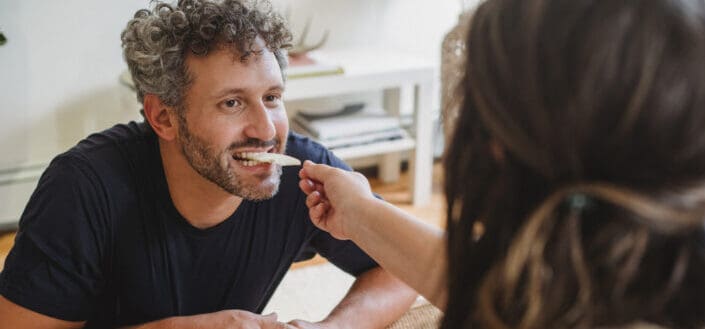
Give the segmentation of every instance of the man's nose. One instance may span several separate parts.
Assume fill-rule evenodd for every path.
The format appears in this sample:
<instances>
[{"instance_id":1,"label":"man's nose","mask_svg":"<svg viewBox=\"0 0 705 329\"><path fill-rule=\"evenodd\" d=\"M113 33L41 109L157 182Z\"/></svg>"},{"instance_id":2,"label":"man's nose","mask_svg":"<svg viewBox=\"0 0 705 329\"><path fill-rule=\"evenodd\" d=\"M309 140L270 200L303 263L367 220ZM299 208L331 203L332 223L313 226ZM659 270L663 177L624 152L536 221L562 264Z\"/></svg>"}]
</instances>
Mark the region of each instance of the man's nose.
<instances>
[{"instance_id":1,"label":"man's nose","mask_svg":"<svg viewBox=\"0 0 705 329\"><path fill-rule=\"evenodd\" d=\"M248 138L254 138L265 141L272 140L276 134L276 130L270 111L262 103L258 103L255 108L249 111L248 125L246 128L245 133Z\"/></svg>"}]
</instances>

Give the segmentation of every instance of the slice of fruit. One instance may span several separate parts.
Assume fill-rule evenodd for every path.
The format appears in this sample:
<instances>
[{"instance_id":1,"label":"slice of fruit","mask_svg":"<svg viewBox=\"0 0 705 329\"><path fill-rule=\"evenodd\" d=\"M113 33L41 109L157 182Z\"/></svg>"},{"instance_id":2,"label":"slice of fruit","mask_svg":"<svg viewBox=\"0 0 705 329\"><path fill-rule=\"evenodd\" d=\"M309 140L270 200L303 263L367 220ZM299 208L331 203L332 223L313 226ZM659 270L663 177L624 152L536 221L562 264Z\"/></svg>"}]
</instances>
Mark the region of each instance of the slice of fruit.
<instances>
[{"instance_id":1,"label":"slice of fruit","mask_svg":"<svg viewBox=\"0 0 705 329\"><path fill-rule=\"evenodd\" d=\"M301 161L293 157L287 155L275 153L247 153L247 158L257 161L262 162L276 163L282 166L294 166L301 165Z\"/></svg>"}]
</instances>

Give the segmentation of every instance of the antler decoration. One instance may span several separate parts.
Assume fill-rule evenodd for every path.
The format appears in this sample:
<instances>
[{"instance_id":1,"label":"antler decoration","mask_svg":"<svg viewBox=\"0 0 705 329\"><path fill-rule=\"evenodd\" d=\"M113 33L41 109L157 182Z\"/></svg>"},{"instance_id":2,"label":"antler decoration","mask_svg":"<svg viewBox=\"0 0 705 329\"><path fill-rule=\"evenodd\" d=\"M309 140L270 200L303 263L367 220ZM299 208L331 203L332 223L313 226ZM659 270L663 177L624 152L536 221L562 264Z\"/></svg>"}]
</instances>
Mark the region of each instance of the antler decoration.
<instances>
[{"instance_id":1,"label":"antler decoration","mask_svg":"<svg viewBox=\"0 0 705 329\"><path fill-rule=\"evenodd\" d=\"M317 43L309 45L305 44L305 40L308 34L312 20L310 16L307 20L298 42L295 44L293 46L287 53L291 56L298 56L306 54L307 52L321 48L326 42L329 35L329 30L325 30L323 35L321 39Z\"/></svg>"}]
</instances>

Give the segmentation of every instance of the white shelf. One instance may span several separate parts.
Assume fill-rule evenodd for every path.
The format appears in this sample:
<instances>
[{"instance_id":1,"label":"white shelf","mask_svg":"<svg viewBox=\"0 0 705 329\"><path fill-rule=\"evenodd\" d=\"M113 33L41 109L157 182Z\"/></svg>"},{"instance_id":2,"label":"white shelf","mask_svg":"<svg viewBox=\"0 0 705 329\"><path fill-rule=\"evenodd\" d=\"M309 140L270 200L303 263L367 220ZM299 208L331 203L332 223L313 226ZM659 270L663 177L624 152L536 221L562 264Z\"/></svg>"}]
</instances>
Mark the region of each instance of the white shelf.
<instances>
[{"instance_id":1,"label":"white shelf","mask_svg":"<svg viewBox=\"0 0 705 329\"><path fill-rule=\"evenodd\" d=\"M412 200L415 205L421 205L430 201L433 154L432 150L433 114L432 94L435 90L436 64L403 54L390 52L386 50L347 50L320 52L316 54L317 58L342 66L345 73L332 75L295 78L287 81L284 101L294 101L326 97L370 91L399 91L390 93L397 102L391 102L395 108L388 108L389 113L400 114L400 104L412 104L414 109L413 124L415 139L407 138L400 140L382 142L334 150L335 155L343 159L351 159L375 155L384 155L380 168L382 181L390 181L399 176L399 152L414 151L411 159L412 181L411 188Z\"/></svg>"},{"instance_id":2,"label":"white shelf","mask_svg":"<svg viewBox=\"0 0 705 329\"><path fill-rule=\"evenodd\" d=\"M392 152L399 152L411 150L415 148L416 144L415 140L408 138L404 138L400 139L373 143L357 146L347 147L333 150L333 153L338 157L344 160L347 160L376 155L384 154Z\"/></svg>"},{"instance_id":3,"label":"white shelf","mask_svg":"<svg viewBox=\"0 0 705 329\"><path fill-rule=\"evenodd\" d=\"M286 82L285 100L289 101L329 96L333 95L399 87L404 84L411 84L422 81L432 80L436 67L433 63L415 58L407 55L377 50L342 50L336 51L319 52L319 56L330 61L341 65L344 70L343 74L298 78L291 79Z\"/></svg>"}]
</instances>

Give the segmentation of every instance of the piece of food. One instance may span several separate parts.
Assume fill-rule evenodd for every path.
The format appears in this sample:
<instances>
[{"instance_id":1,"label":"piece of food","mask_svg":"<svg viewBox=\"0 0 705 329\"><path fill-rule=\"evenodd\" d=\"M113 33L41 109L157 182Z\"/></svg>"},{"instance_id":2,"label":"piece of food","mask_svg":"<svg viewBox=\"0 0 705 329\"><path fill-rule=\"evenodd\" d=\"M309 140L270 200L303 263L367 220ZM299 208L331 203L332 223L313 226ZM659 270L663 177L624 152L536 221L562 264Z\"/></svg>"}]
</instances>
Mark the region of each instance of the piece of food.
<instances>
[{"instance_id":1,"label":"piece of food","mask_svg":"<svg viewBox=\"0 0 705 329\"><path fill-rule=\"evenodd\" d=\"M248 159L261 162L265 162L274 163L283 166L292 166L301 165L301 161L293 157L287 155L275 153L247 153L244 157Z\"/></svg>"}]
</instances>

